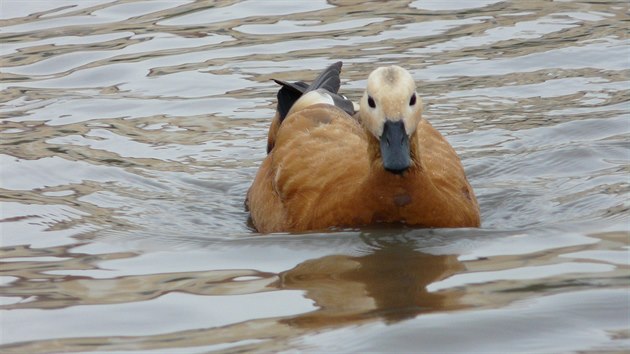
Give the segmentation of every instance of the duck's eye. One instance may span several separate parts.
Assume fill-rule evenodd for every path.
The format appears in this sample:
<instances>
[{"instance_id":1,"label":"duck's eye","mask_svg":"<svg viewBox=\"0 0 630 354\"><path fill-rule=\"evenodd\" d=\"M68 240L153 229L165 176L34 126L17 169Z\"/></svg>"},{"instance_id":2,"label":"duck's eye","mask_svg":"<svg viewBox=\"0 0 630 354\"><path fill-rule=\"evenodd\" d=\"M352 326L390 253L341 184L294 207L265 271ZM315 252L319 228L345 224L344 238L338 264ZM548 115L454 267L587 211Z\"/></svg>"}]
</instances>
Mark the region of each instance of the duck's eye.
<instances>
[{"instance_id":1,"label":"duck's eye","mask_svg":"<svg viewBox=\"0 0 630 354\"><path fill-rule=\"evenodd\" d=\"M375 102L371 96L368 96L368 104L371 108L375 108L376 106Z\"/></svg>"},{"instance_id":2,"label":"duck's eye","mask_svg":"<svg viewBox=\"0 0 630 354\"><path fill-rule=\"evenodd\" d=\"M416 94L414 93L411 97L409 103L410 107L411 106L415 105L416 101Z\"/></svg>"}]
</instances>

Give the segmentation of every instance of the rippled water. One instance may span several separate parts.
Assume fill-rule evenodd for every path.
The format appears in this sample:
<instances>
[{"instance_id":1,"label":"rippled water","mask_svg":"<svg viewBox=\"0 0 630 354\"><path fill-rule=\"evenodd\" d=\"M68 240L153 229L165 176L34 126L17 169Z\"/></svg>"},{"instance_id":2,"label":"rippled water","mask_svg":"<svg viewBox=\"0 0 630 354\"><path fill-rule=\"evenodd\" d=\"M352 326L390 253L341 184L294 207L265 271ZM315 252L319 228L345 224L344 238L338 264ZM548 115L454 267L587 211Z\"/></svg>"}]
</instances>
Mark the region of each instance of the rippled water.
<instances>
[{"instance_id":1,"label":"rippled water","mask_svg":"<svg viewBox=\"0 0 630 354\"><path fill-rule=\"evenodd\" d=\"M2 353L121 352L169 353L279 351L354 352L434 351L439 352L568 352L630 349L629 299L630 175L630 69L628 28L630 7L626 1L398 1L369 3L362 1L6 1L2 1L0 27L2 183L1 349ZM354 100L360 97L368 73L377 66L395 63L411 70L425 103L425 115L449 140L461 156L482 208L483 228L454 230L366 229L314 234L259 236L249 228L243 198L265 153L267 128L274 111L276 87L269 78L309 80L335 60L344 60L342 92Z\"/></svg>"}]
</instances>

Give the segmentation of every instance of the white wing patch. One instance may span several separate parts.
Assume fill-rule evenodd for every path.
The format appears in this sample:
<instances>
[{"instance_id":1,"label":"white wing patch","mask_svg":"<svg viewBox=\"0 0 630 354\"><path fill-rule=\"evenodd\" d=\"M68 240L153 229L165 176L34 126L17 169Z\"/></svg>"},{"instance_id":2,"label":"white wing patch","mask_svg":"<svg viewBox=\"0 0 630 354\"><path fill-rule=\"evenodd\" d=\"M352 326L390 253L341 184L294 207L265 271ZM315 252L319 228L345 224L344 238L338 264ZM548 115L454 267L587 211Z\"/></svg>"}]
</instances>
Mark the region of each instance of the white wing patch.
<instances>
[{"instance_id":1,"label":"white wing patch","mask_svg":"<svg viewBox=\"0 0 630 354\"><path fill-rule=\"evenodd\" d=\"M317 104L324 104L335 105L332 97L326 90L322 89L318 89L307 93L300 97L294 104L287 115L288 116L291 114L308 107Z\"/></svg>"}]
</instances>

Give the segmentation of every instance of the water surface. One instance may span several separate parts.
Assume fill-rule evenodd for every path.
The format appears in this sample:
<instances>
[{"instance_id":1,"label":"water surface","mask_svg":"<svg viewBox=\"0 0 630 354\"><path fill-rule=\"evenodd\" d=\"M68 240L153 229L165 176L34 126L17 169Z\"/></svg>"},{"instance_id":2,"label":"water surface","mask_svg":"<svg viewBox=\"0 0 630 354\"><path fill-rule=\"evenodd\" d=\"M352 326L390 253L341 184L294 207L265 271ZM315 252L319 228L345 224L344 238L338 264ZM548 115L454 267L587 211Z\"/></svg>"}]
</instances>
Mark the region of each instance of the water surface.
<instances>
[{"instance_id":1,"label":"water surface","mask_svg":"<svg viewBox=\"0 0 630 354\"><path fill-rule=\"evenodd\" d=\"M1 131L2 266L0 280L1 352L6 353L94 352L174 353L311 351L316 352L565 352L622 351L630 349L629 295L630 77L628 26L630 8L625 1L392 1L387 3L356 1L6 1L0 3ZM274 112L276 87L270 79L311 80L324 66L343 59L342 92L357 101L370 71L379 65L400 64L416 77L428 120L443 133L459 153L480 203L483 223L481 229L429 230L402 228L369 228L322 233L258 235L249 226L242 202L265 152L267 127Z\"/></svg>"}]
</instances>

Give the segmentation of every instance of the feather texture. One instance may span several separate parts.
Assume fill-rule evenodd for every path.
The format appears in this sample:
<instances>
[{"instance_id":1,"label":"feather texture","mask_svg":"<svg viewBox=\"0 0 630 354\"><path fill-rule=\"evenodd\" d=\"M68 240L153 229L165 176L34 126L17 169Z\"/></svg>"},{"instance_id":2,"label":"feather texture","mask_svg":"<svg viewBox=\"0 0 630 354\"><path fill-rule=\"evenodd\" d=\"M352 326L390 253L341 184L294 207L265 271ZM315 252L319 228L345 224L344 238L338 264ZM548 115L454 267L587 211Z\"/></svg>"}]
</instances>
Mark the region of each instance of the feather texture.
<instances>
[{"instance_id":1,"label":"feather texture","mask_svg":"<svg viewBox=\"0 0 630 354\"><path fill-rule=\"evenodd\" d=\"M261 232L320 230L332 227L350 227L381 223L401 223L422 227L474 227L480 224L478 204L457 154L443 136L415 111L408 114L417 114L409 141L410 167L399 175L384 169L381 154L382 141L360 120L377 119L368 112L361 111L359 121L337 106L316 101L309 105L305 94L276 129L274 146L263 162L248 193L247 202L254 226ZM392 99L390 104L399 105L398 100ZM386 104L387 100L381 99L378 104ZM405 95L404 104L408 104L409 98ZM393 90L385 90L387 95Z\"/></svg>"}]
</instances>

